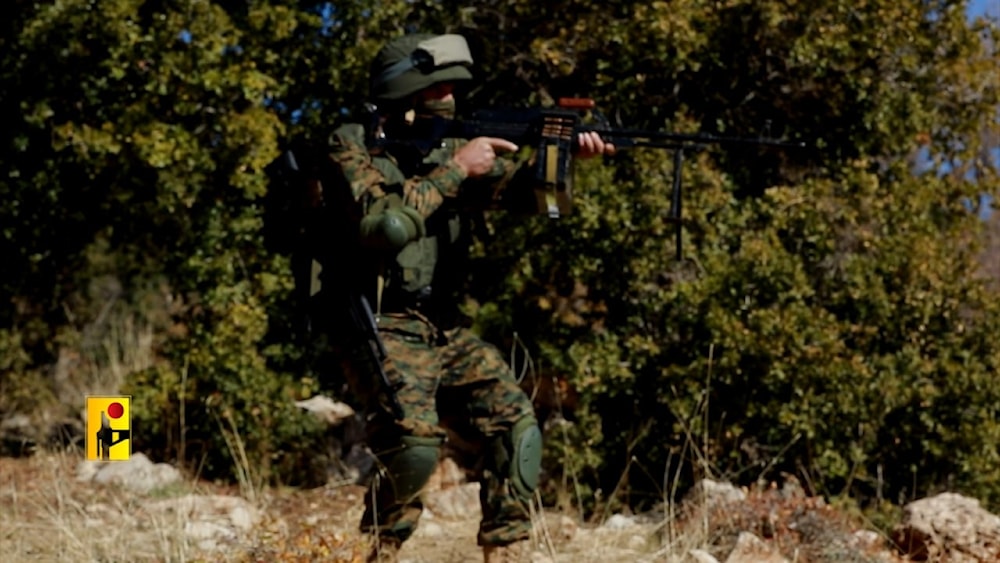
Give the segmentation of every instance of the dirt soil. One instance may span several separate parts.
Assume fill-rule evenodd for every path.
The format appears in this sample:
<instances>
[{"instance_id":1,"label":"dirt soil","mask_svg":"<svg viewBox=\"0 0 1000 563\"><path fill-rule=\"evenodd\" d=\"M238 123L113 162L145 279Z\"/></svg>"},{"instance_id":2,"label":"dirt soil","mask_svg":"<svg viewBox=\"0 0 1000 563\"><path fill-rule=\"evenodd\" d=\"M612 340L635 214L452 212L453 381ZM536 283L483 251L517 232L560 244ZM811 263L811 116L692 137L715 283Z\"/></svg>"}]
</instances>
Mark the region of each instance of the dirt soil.
<instances>
[{"instance_id":1,"label":"dirt soil","mask_svg":"<svg viewBox=\"0 0 1000 563\"><path fill-rule=\"evenodd\" d=\"M189 494L242 496L237 486L192 480L148 495L139 495L113 487L76 480L79 456L64 454L44 454L21 458L0 457L0 552L3 563L42 561L220 561L248 562L363 561L370 540L357 531L365 488L354 485L309 489L273 488L262 491L254 503L262 516L251 534L212 552L199 551L195 542L184 537L185 522L155 521L143 518L144 505ZM475 540L479 518L447 519L430 516L400 553L402 560L414 563L438 563L482 561L482 553Z\"/></svg>"},{"instance_id":2,"label":"dirt soil","mask_svg":"<svg viewBox=\"0 0 1000 563\"><path fill-rule=\"evenodd\" d=\"M269 489L257 492L250 503L261 516L253 528L210 549L190 537L190 523L183 518L150 518L147 508L156 502L192 494L249 497L236 486L192 480L141 496L118 488L76 480L79 455L46 453L24 458L0 458L0 561L6 563L42 561L164 561L287 562L327 561L362 562L370 541L357 531L364 489L354 485L308 489ZM865 528L816 499L790 498L775 491L752 492L737 509L704 512L692 518L674 518L670 523L621 517L598 524L584 524L566 515L550 512L536 515L532 563L695 562L691 549L700 549L724 562L741 530L752 531L784 554L788 561L897 563L901 560L878 539L868 547L858 545L854 533ZM423 519L415 536L402 547L401 560L411 563L461 563L483 561L475 542L479 515L460 518L433 516Z\"/></svg>"}]
</instances>

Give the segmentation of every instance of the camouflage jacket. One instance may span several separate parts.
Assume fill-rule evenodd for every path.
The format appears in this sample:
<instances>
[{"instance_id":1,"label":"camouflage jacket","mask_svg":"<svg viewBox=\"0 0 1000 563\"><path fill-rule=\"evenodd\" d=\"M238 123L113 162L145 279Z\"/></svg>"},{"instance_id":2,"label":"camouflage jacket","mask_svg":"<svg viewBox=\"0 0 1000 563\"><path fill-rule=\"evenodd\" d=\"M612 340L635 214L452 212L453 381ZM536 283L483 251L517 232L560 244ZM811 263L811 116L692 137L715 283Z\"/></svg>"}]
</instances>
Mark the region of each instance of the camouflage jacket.
<instances>
[{"instance_id":1,"label":"camouflage jacket","mask_svg":"<svg viewBox=\"0 0 1000 563\"><path fill-rule=\"evenodd\" d=\"M526 193L530 185L521 178L532 173L529 165L520 166L510 159L498 158L491 173L477 178L468 178L465 173L451 158L455 151L468 141L461 139L444 139L441 147L417 158L411 155L371 154L365 144L364 128L356 123L339 127L330 137L329 158L342 175L343 184L363 214L382 198L392 193L399 194L404 204L417 210L426 220L428 236L409 244L393 256L365 257L369 263L353 270L362 276L363 289L386 311L411 309L415 296L433 295L435 304L430 307L440 309L442 303L452 307L466 273L463 264L467 258L472 220L482 210L503 207L510 187L524 188L515 191ZM376 287L375 280L381 273L384 277L384 295L372 295L370 288ZM436 317L442 311L433 311L428 315Z\"/></svg>"},{"instance_id":2,"label":"camouflage jacket","mask_svg":"<svg viewBox=\"0 0 1000 563\"><path fill-rule=\"evenodd\" d=\"M364 128L357 124L348 124L338 128L330 137L330 158L337 164L349 183L353 198L367 209L378 199L393 191L400 193L404 203L416 209L427 219L448 202L450 208L477 209L497 207L503 199L505 189L518 172L519 166L509 159L497 158L493 171L482 177L471 180L450 157L467 141L462 139L444 139L441 148L433 150L419 162L409 165L401 164L402 159L390 154L372 156L366 147Z\"/></svg>"}]
</instances>

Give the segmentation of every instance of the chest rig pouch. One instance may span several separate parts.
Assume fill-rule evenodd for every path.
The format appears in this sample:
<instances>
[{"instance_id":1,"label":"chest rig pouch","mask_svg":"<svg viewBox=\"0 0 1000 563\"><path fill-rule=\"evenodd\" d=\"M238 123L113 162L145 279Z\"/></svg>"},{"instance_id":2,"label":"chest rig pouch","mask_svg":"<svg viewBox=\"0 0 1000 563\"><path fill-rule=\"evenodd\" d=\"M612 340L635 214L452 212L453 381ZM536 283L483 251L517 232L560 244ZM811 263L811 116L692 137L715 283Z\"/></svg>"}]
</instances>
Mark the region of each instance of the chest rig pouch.
<instances>
[{"instance_id":1,"label":"chest rig pouch","mask_svg":"<svg viewBox=\"0 0 1000 563\"><path fill-rule=\"evenodd\" d=\"M406 306L416 306L418 301L428 301L440 278L439 265L453 252L452 248L459 239L461 232L461 221L456 211L443 207L434 213L419 230L419 236L413 237L396 251L385 256L384 266L386 303L400 302ZM406 208L396 194L401 193L406 176L392 160L384 156L374 156L372 161L386 179L390 195L373 205L366 216L390 212L398 205L403 207L406 213L417 213L411 208ZM450 157L454 147L447 143L442 148L431 151L411 174L422 175L444 162Z\"/></svg>"}]
</instances>

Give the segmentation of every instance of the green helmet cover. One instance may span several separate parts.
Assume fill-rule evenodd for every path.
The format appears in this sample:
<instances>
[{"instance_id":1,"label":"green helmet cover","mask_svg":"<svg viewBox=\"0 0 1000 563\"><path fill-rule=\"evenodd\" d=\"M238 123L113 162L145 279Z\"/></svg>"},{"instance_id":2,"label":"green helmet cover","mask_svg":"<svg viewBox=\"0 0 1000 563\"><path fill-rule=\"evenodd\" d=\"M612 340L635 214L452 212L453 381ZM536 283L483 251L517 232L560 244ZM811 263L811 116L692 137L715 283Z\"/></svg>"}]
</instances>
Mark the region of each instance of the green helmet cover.
<instances>
[{"instance_id":1,"label":"green helmet cover","mask_svg":"<svg viewBox=\"0 0 1000 563\"><path fill-rule=\"evenodd\" d=\"M399 100L438 83L470 80L472 76L468 68L473 62L467 43L462 35L452 34L439 35L423 34L411 34L396 39L386 44L375 57L371 70L371 96L377 100L388 101Z\"/></svg>"}]
</instances>

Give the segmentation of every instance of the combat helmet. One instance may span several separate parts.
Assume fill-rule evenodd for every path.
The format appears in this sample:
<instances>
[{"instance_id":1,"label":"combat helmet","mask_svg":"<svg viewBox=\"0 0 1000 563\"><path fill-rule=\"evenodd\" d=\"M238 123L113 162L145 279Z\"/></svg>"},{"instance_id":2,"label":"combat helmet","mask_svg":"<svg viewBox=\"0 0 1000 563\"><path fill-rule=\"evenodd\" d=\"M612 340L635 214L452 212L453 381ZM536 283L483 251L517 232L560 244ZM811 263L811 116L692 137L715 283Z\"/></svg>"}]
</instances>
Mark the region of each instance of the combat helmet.
<instances>
[{"instance_id":1,"label":"combat helmet","mask_svg":"<svg viewBox=\"0 0 1000 563\"><path fill-rule=\"evenodd\" d=\"M371 96L376 100L386 102L400 100L437 83L470 80L472 76L469 67L473 62L467 42L461 35L453 34L438 35L426 34L409 34L389 42L376 55L371 67Z\"/></svg>"}]
</instances>

